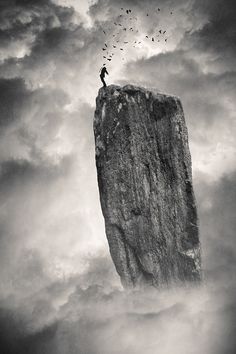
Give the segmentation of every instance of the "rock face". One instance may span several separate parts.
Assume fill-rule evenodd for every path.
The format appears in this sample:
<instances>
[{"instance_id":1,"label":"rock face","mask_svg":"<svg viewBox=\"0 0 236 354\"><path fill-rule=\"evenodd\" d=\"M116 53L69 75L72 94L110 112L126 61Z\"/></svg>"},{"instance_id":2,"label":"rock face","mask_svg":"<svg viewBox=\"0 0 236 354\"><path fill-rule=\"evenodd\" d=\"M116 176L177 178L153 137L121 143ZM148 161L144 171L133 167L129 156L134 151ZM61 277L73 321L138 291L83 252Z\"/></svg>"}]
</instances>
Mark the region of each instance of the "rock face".
<instances>
[{"instance_id":1,"label":"rock face","mask_svg":"<svg viewBox=\"0 0 236 354\"><path fill-rule=\"evenodd\" d=\"M127 287L139 287L145 285L152 285L156 287L171 283L200 280L200 248L197 221L197 213L192 184L191 169L191 159L188 144L187 130L181 103L177 97L152 92L143 88L127 85L123 87L111 85L105 88L101 88L96 99L96 108L94 120L94 127L97 171L101 205L105 221L105 227L111 255L123 285Z\"/></svg>"}]
</instances>

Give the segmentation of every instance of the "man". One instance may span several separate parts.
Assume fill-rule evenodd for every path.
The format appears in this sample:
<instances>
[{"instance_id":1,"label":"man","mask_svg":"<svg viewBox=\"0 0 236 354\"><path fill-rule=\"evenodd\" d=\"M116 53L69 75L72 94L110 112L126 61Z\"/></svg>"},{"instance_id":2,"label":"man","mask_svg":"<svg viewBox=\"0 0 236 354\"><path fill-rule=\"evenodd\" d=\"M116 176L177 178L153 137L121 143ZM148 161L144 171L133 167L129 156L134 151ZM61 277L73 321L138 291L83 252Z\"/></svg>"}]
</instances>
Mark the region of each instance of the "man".
<instances>
[{"instance_id":1,"label":"man","mask_svg":"<svg viewBox=\"0 0 236 354\"><path fill-rule=\"evenodd\" d=\"M106 87L107 86L105 80L104 81L105 74L109 75L105 66L103 67L102 67L100 75L101 80L103 84L103 87Z\"/></svg>"}]
</instances>

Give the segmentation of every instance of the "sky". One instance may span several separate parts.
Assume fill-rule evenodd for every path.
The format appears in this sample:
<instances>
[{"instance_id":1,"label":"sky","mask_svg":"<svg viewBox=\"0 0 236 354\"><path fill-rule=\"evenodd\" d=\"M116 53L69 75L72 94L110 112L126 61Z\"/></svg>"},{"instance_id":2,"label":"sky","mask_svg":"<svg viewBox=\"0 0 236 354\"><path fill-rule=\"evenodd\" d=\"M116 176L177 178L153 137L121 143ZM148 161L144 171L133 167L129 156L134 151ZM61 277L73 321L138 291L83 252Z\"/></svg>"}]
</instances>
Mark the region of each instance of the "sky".
<instances>
[{"instance_id":1,"label":"sky","mask_svg":"<svg viewBox=\"0 0 236 354\"><path fill-rule=\"evenodd\" d=\"M236 98L235 93L236 80L235 2L231 0L132 0L126 1L104 0L0 0L0 242L0 345L2 353L15 354L27 353L132 354L185 354L230 354L235 352L236 307L235 298L236 250L234 211L236 202L235 127ZM104 62L104 45L113 46L115 38L123 43L124 52L115 47L112 61L106 61L109 74L106 79L108 84L124 85L129 83L150 88L180 97L184 109L192 158L193 180L199 216L204 282L197 288L183 288L168 290L137 292L124 292L110 258L99 200L95 162L93 122L96 95L100 87L99 70ZM131 9L134 31L121 31L118 36L116 23L121 20L128 24L126 9Z\"/></svg>"}]
</instances>

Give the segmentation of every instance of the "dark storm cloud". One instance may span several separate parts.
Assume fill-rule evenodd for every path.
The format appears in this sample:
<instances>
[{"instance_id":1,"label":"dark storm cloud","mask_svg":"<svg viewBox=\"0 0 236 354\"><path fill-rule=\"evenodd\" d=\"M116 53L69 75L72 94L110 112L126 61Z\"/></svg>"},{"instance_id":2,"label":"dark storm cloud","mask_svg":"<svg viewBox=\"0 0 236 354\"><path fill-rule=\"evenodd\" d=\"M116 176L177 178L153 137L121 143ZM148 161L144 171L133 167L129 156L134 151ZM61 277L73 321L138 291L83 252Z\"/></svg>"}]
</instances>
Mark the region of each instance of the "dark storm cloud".
<instances>
[{"instance_id":1,"label":"dark storm cloud","mask_svg":"<svg viewBox=\"0 0 236 354\"><path fill-rule=\"evenodd\" d=\"M32 46L37 39L41 32L56 28L65 28L73 26L72 19L74 12L72 8L56 6L50 1L17 1L12 3L6 2L0 4L1 11L0 12L0 46L2 50L2 56L4 60L16 57L17 59L30 54Z\"/></svg>"},{"instance_id":2,"label":"dark storm cloud","mask_svg":"<svg viewBox=\"0 0 236 354\"><path fill-rule=\"evenodd\" d=\"M31 93L26 87L24 81L20 78L16 78L14 79L0 79L0 100L1 104L0 109L0 125L3 126L10 124L21 115L22 108L23 108L27 100L29 100Z\"/></svg>"},{"instance_id":3,"label":"dark storm cloud","mask_svg":"<svg viewBox=\"0 0 236 354\"><path fill-rule=\"evenodd\" d=\"M22 187L26 183L34 183L35 178L40 179L41 183L49 183L52 179L54 182L57 177L62 177L67 170L68 173L69 166L71 161L69 157L62 159L61 164L55 165L50 165L46 160L44 164L42 160L40 165L35 164L23 159L15 160L10 160L2 162L0 166L0 193L6 192L6 189L10 184L12 189L17 184Z\"/></svg>"},{"instance_id":4,"label":"dark storm cloud","mask_svg":"<svg viewBox=\"0 0 236 354\"><path fill-rule=\"evenodd\" d=\"M196 11L203 15L207 14L208 20L205 26L201 30L197 31L192 35L186 37L195 46L200 50L213 51L224 56L226 60L230 59L233 60L233 58L236 54L236 46L235 37L236 33L235 26L235 16L236 6L235 1L231 0L225 2L221 0L211 1L213 0L207 0L205 1L201 0L194 3L193 11Z\"/></svg>"},{"instance_id":5,"label":"dark storm cloud","mask_svg":"<svg viewBox=\"0 0 236 354\"><path fill-rule=\"evenodd\" d=\"M50 353L50 350L53 350L53 346L50 346L51 342L55 335L57 328L57 323L52 324L48 327L44 327L43 329L31 334L27 333L25 326L24 321L18 316L13 311L0 308L0 346L2 354L18 354L35 353L35 354L44 352L45 353Z\"/></svg>"}]
</instances>

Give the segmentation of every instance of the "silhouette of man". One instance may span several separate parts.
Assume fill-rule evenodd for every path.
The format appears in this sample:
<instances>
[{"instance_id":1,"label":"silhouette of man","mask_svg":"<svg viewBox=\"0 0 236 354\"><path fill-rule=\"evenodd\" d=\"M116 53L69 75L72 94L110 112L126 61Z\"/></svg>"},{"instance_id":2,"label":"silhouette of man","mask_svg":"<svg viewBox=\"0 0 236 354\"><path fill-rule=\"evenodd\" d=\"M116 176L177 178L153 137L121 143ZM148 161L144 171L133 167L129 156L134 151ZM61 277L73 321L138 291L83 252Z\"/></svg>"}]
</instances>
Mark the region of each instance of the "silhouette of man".
<instances>
[{"instance_id":1,"label":"silhouette of man","mask_svg":"<svg viewBox=\"0 0 236 354\"><path fill-rule=\"evenodd\" d=\"M104 81L105 74L109 75L109 72L108 74L107 70L105 66L103 67L102 67L100 75L101 80L103 84L103 87L106 87L107 86L105 80Z\"/></svg>"}]
</instances>

